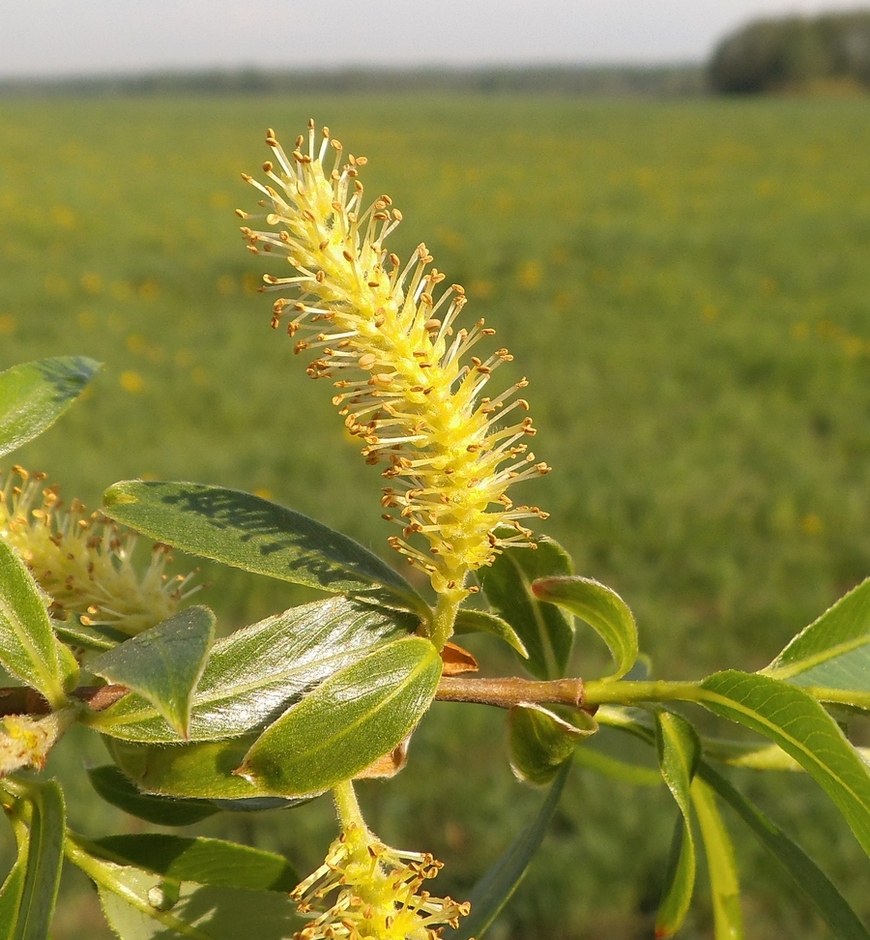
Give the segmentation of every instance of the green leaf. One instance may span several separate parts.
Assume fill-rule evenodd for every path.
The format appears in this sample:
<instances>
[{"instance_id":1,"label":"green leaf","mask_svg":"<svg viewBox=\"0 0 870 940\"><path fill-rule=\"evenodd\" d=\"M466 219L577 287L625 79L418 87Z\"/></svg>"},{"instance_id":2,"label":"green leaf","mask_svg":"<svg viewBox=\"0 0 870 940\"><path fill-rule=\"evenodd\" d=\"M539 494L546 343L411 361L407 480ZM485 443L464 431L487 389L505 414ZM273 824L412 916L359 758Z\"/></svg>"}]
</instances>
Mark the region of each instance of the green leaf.
<instances>
[{"instance_id":1,"label":"green leaf","mask_svg":"<svg viewBox=\"0 0 870 940\"><path fill-rule=\"evenodd\" d=\"M858 703L866 707L870 702L870 580L869 578L839 600L828 610L796 636L762 673L800 685L831 689L857 691L865 694Z\"/></svg>"},{"instance_id":2,"label":"green leaf","mask_svg":"<svg viewBox=\"0 0 870 940\"><path fill-rule=\"evenodd\" d=\"M529 656L525 646L513 627L501 618L489 612L467 608L460 608L454 624L455 634L466 634L479 632L488 633L498 637L503 640L525 659Z\"/></svg>"},{"instance_id":3,"label":"green leaf","mask_svg":"<svg viewBox=\"0 0 870 940\"><path fill-rule=\"evenodd\" d=\"M113 765L104 765L86 770L91 783L101 798L129 814L156 824L166 826L186 826L200 821L218 812L218 808L208 801L196 800L173 799L143 793L131 783L119 768Z\"/></svg>"},{"instance_id":4,"label":"green leaf","mask_svg":"<svg viewBox=\"0 0 870 940\"><path fill-rule=\"evenodd\" d=\"M234 773L255 740L256 735L249 735L241 738L193 744L159 745L140 744L109 738L105 739L110 755L125 775L147 794L191 800L232 801L233 806L220 802L220 808L246 808L253 799L272 798L275 794L264 787L256 785ZM307 801L303 800L283 801L281 805L290 806ZM266 808L273 808L276 803L270 802Z\"/></svg>"},{"instance_id":5,"label":"green leaf","mask_svg":"<svg viewBox=\"0 0 870 940\"><path fill-rule=\"evenodd\" d=\"M205 667L207 653L214 636L215 618L213 613L205 607L194 607L181 612L119 645L95 659L89 666L92 672L114 683L126 686L154 706L176 733L186 738L188 734L192 696Z\"/></svg>"},{"instance_id":6,"label":"green leaf","mask_svg":"<svg viewBox=\"0 0 870 940\"><path fill-rule=\"evenodd\" d=\"M17 365L0 373L0 456L10 452L35 437L52 424L71 404L83 390L100 366L99 362L83 357L63 357L36 361Z\"/></svg>"},{"instance_id":7,"label":"green leaf","mask_svg":"<svg viewBox=\"0 0 870 940\"><path fill-rule=\"evenodd\" d=\"M85 626L71 617L68 621L52 620L52 626L55 634L61 641L69 646L89 651L106 652L130 637L128 635L104 626L96 627Z\"/></svg>"},{"instance_id":8,"label":"green leaf","mask_svg":"<svg viewBox=\"0 0 870 940\"><path fill-rule=\"evenodd\" d=\"M9 897L18 899L11 922L6 924L8 940L44 940L48 935L56 903L63 858L65 826L65 809L62 791L55 780L43 783L28 781L24 795L30 807L27 838L19 838L19 858L4 888L4 895L9 889ZM4 901L0 906L2 912L8 906Z\"/></svg>"},{"instance_id":9,"label":"green leaf","mask_svg":"<svg viewBox=\"0 0 870 940\"><path fill-rule=\"evenodd\" d=\"M229 887L165 881L162 876L127 866L119 866L101 859L92 859L82 866L96 882L103 911L109 924L122 940L168 940L176 935L191 940L237 940L241 937L255 936L257 940L286 940L294 926L295 905L285 895L270 891L254 891Z\"/></svg>"},{"instance_id":10,"label":"green leaf","mask_svg":"<svg viewBox=\"0 0 870 940\"><path fill-rule=\"evenodd\" d=\"M500 617L512 627L528 651L528 659L524 666L534 675L543 679L564 677L574 640L573 618L558 607L540 602L532 595L531 583L540 578L573 574L570 556L555 541L545 538L535 542L537 549L506 547L491 566L480 569L478 576L487 598Z\"/></svg>"},{"instance_id":11,"label":"green leaf","mask_svg":"<svg viewBox=\"0 0 870 940\"><path fill-rule=\"evenodd\" d=\"M377 594L387 590L401 606L422 613L428 610L423 600L397 572L358 543L308 517L248 493L195 483L126 481L114 484L104 495L104 511L113 518L149 536L190 553L259 574L340 594Z\"/></svg>"},{"instance_id":12,"label":"green leaf","mask_svg":"<svg viewBox=\"0 0 870 940\"><path fill-rule=\"evenodd\" d=\"M538 785L549 783L556 775L563 764L570 760L580 742L597 731L597 722L583 711L571 716L578 724L570 723L544 707L532 704L520 704L510 709L508 717L509 740L512 768L519 779Z\"/></svg>"},{"instance_id":13,"label":"green leaf","mask_svg":"<svg viewBox=\"0 0 870 940\"><path fill-rule=\"evenodd\" d=\"M591 626L608 645L617 667L611 678L618 679L630 671L638 655L638 635L634 618L627 604L613 590L593 579L572 576L543 578L532 582L532 592L538 600L561 606L575 614Z\"/></svg>"},{"instance_id":14,"label":"green leaf","mask_svg":"<svg viewBox=\"0 0 870 940\"><path fill-rule=\"evenodd\" d=\"M740 900L740 889L733 843L721 817L713 791L697 774L692 780L691 795L703 840L711 886L714 918L715 940L740 940L744 937L743 922Z\"/></svg>"},{"instance_id":15,"label":"green leaf","mask_svg":"<svg viewBox=\"0 0 870 940\"><path fill-rule=\"evenodd\" d=\"M119 864L130 865L177 880L219 886L289 893L301 879L289 863L280 855L217 839L207 838L187 838L171 835L150 833L146 834L110 836L90 843L90 848L104 858Z\"/></svg>"},{"instance_id":16,"label":"green leaf","mask_svg":"<svg viewBox=\"0 0 870 940\"><path fill-rule=\"evenodd\" d=\"M818 702L801 689L767 676L728 671L709 676L701 685L701 703L713 712L765 735L795 759L825 790L839 809L866 852L870 855L870 770L843 735L836 723Z\"/></svg>"},{"instance_id":17,"label":"green leaf","mask_svg":"<svg viewBox=\"0 0 870 940\"><path fill-rule=\"evenodd\" d=\"M291 796L319 791L352 777L398 745L414 728L431 703L441 675L441 659L434 645L422 637L407 637L376 650L363 659L333 675L291 708L265 731L247 753L237 773L279 794Z\"/></svg>"},{"instance_id":18,"label":"green leaf","mask_svg":"<svg viewBox=\"0 0 870 940\"><path fill-rule=\"evenodd\" d=\"M723 777L706 762L702 762L698 769L698 776L735 810L763 845L786 870L799 890L812 904L838 940L870 940L870 934L852 909L827 876L806 853L783 832L779 827L741 794Z\"/></svg>"},{"instance_id":19,"label":"green leaf","mask_svg":"<svg viewBox=\"0 0 870 940\"><path fill-rule=\"evenodd\" d=\"M29 837L29 831L20 820L12 820L15 831L18 853L14 864L0 889L0 940L11 940L15 932L18 914L21 909L21 901L25 878Z\"/></svg>"},{"instance_id":20,"label":"green leaf","mask_svg":"<svg viewBox=\"0 0 870 940\"><path fill-rule=\"evenodd\" d=\"M447 928L443 934L444 940L480 940L513 894L525 875L532 859L542 843L548 826L558 806L571 765L568 761L562 767L551 785L547 796L536 815L477 884L470 895L471 909L469 916L463 919L458 929Z\"/></svg>"},{"instance_id":21,"label":"green leaf","mask_svg":"<svg viewBox=\"0 0 870 940\"><path fill-rule=\"evenodd\" d=\"M297 698L330 675L365 657L379 647L415 631L419 621L412 615L345 598L332 598L294 608L238 631L214 645L193 696L189 732L191 741L213 740L243 734L273 721ZM152 703L136 695L128 695L106 710L88 717L90 725L109 735L133 741L178 742L178 735L170 730Z\"/></svg>"},{"instance_id":22,"label":"green leaf","mask_svg":"<svg viewBox=\"0 0 870 940\"><path fill-rule=\"evenodd\" d=\"M32 576L17 554L5 540L0 537L0 664L12 675L39 692L55 707L62 707L66 700L65 687L74 682L77 675L77 667L69 652L54 636L43 596Z\"/></svg>"},{"instance_id":23,"label":"green leaf","mask_svg":"<svg viewBox=\"0 0 870 940\"><path fill-rule=\"evenodd\" d=\"M613 757L591 747L583 747L576 750L574 754L574 762L609 777L632 785L657 787L663 784L662 776L658 770L636 764L629 763Z\"/></svg>"},{"instance_id":24,"label":"green leaf","mask_svg":"<svg viewBox=\"0 0 870 940\"><path fill-rule=\"evenodd\" d=\"M689 908L694 889L696 866L696 857L692 821L690 788L700 755L700 742L694 728L682 717L670 712L656 712L656 741L661 773L679 808L683 818L676 831L674 861L671 866L665 894L658 911L655 930L656 938L671 937L681 927Z\"/></svg>"}]
</instances>

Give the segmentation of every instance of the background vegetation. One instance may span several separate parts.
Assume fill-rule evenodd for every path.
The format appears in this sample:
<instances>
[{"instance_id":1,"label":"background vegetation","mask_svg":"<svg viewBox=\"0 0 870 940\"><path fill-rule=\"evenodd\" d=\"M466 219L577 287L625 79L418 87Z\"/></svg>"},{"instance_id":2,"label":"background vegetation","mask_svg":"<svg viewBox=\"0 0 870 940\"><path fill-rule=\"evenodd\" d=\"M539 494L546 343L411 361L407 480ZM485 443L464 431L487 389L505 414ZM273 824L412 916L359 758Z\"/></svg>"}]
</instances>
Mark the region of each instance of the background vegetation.
<instances>
[{"instance_id":1,"label":"background vegetation","mask_svg":"<svg viewBox=\"0 0 870 940\"><path fill-rule=\"evenodd\" d=\"M813 18L798 16L753 21L722 40L714 51L709 68L710 85L714 91L733 93L784 91L820 91L861 92L870 88L870 10L819 15Z\"/></svg>"},{"instance_id":2,"label":"background vegetation","mask_svg":"<svg viewBox=\"0 0 870 940\"><path fill-rule=\"evenodd\" d=\"M189 479L260 491L388 553L377 507L380 479L342 438L327 384L308 381L287 337L269 331L269 300L255 292L263 266L243 249L232 210L256 201L239 177L269 156L262 139L269 124L289 143L312 113L369 162L364 178L371 196L388 191L406 218L392 245L403 257L424 238L442 270L469 290L468 317L485 316L515 355L514 375L529 375L538 453L556 469L521 494L552 511L546 530L572 550L580 572L613 585L633 607L658 674L690 678L719 667L759 668L793 633L870 572L870 399L870 264L870 116L863 101L719 100L627 102L561 98L294 96L8 100L0 103L1 367L30 358L80 352L106 361L91 393L53 429L15 456L95 506L106 485L126 477ZM667 793L617 785L576 770L543 854L492 936L497 940L649 937L664 861L656 847L667 843L674 813ZM484 778L485 754L502 754L501 717L481 708L457 728L455 706L441 703L417 733L408 769L388 786L372 782L361 790L372 824L388 842L430 849L447 861L448 891L461 895L520 826L539 796L513 780L507 768ZM808 781L777 790L774 777L759 784L771 814L795 829L866 917L867 859ZM294 854L302 871L316 865L332 832L324 800L298 812L218 817L211 830ZM748 930L756 938L825 935L785 882L735 829L747 865ZM300 600L296 590L207 569L209 602L226 631ZM91 897L75 882L55 939L102 936ZM73 826L98 831L81 770L58 748L53 769L68 781ZM701 903L684 937L709 936L709 914ZM599 647L581 643L575 668L580 675Z\"/></svg>"}]
</instances>

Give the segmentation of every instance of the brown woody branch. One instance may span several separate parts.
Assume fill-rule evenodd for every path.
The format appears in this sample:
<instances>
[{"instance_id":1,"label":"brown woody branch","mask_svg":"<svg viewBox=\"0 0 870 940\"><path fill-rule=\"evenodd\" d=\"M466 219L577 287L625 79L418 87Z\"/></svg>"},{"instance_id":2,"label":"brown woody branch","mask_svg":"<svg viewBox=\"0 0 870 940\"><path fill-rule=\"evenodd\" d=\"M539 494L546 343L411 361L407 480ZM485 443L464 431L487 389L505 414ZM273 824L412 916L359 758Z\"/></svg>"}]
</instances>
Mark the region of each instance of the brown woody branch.
<instances>
[{"instance_id":1,"label":"brown woody branch","mask_svg":"<svg viewBox=\"0 0 870 940\"><path fill-rule=\"evenodd\" d=\"M549 681L529 680L518 677L490 678L441 677L435 700L477 703L509 708L519 704L540 703L561 704L579 708L583 708L584 692L583 679L568 678Z\"/></svg>"}]
</instances>

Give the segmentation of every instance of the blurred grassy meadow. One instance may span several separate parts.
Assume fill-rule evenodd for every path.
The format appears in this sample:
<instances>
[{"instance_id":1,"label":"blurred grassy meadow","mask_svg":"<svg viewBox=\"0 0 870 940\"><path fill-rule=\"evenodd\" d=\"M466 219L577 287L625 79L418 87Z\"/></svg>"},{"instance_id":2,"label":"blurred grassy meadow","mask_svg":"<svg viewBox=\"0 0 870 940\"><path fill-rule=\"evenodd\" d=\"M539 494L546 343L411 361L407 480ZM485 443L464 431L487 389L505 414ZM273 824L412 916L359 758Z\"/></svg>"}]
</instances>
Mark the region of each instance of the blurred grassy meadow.
<instances>
[{"instance_id":1,"label":"blurred grassy meadow","mask_svg":"<svg viewBox=\"0 0 870 940\"><path fill-rule=\"evenodd\" d=\"M537 453L555 469L518 495L552 512L546 529L574 554L577 571L613 585L633 607L657 674L676 679L727 667L760 668L794 633L870 572L870 106L866 100L628 101L545 98L363 97L0 100L0 339L3 364L59 354L87 354L107 364L89 393L59 424L14 456L95 507L105 486L123 478L191 479L256 491L341 529L386 556L378 477L343 438L328 384L308 381L287 337L269 330L270 301L256 292L265 264L245 251L232 209L256 205L255 192L238 178L270 156L262 138L270 124L289 145L311 114L368 163L361 176L371 197L387 191L405 216L390 245L403 258L424 239L440 268L469 291L468 319L484 315L516 357L498 380L528 375ZM674 814L665 792L635 790L576 771L545 849L491 936L496 940L648 937ZM461 895L520 827L541 796L515 783L504 761L500 713L439 704L416 735L410 766L396 781L362 788L374 827L389 841L435 851L446 863L447 888ZM813 786L797 777L739 778L814 853L863 914L870 917L867 860ZM826 936L792 889L735 827L739 850L747 860L747 928L750 937ZM296 813L222 818L220 832L292 853L302 868L316 863L329 836L330 807L324 801ZM209 602L227 631L301 599L290 588L206 567ZM101 937L84 901L70 908L56 938ZM686 938L711 936L711 911L702 887ZM594 641L581 634L575 667L580 675L601 659ZM94 830L82 783L70 796L77 825Z\"/></svg>"}]
</instances>

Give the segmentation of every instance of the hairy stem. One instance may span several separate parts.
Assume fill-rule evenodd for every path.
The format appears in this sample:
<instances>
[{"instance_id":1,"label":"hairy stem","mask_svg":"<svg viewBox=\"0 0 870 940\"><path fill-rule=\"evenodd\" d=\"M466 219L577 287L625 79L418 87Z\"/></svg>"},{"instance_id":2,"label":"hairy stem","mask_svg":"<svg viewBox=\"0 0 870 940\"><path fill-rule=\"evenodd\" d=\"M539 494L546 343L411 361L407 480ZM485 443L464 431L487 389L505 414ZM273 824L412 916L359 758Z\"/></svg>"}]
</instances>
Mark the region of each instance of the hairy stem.
<instances>
[{"instance_id":1,"label":"hairy stem","mask_svg":"<svg viewBox=\"0 0 870 940\"><path fill-rule=\"evenodd\" d=\"M333 797L338 817L343 831L356 826L362 832L368 832L351 780L347 780L340 783L333 788Z\"/></svg>"}]
</instances>

